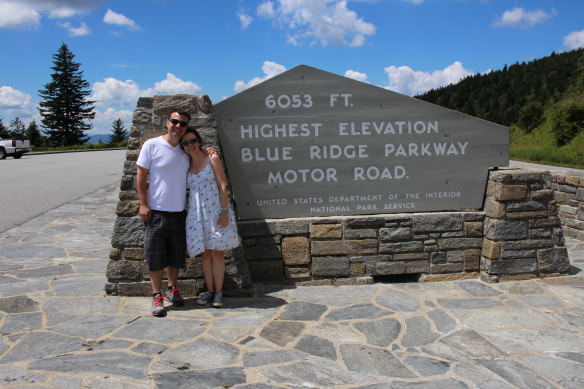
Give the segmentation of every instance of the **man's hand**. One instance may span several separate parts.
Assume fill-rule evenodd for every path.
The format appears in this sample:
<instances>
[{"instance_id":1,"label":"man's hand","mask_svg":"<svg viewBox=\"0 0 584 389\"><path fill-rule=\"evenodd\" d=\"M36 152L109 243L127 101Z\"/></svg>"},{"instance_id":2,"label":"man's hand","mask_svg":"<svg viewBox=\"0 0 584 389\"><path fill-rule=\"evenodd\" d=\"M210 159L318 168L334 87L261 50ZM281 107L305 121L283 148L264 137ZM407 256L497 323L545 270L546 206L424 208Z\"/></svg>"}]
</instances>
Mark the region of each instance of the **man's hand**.
<instances>
[{"instance_id":1,"label":"man's hand","mask_svg":"<svg viewBox=\"0 0 584 389\"><path fill-rule=\"evenodd\" d=\"M149 221L151 217L151 211L149 207L144 205L140 205L139 211L139 215L141 219L145 222L149 222Z\"/></svg>"}]
</instances>

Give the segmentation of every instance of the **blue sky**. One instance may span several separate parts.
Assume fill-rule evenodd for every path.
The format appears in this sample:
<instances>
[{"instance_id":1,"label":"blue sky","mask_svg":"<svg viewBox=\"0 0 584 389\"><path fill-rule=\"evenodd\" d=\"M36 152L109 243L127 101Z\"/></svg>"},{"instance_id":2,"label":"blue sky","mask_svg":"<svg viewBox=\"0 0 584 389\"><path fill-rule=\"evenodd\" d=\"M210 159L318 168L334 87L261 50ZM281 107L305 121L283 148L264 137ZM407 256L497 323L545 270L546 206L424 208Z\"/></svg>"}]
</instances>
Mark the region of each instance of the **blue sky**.
<instances>
[{"instance_id":1,"label":"blue sky","mask_svg":"<svg viewBox=\"0 0 584 389\"><path fill-rule=\"evenodd\" d=\"M221 0L0 0L0 114L5 125L18 115L24 122L39 118L36 106L39 100L37 91L50 81L52 57L62 42L68 45L80 63L97 104L93 133L108 133L114 120L121 118L129 128L137 97L177 93L208 94L214 103L288 69L304 64L410 95L455 82L468 75L501 69L505 65L532 60L557 52L584 47L584 0Z\"/></svg>"}]
</instances>

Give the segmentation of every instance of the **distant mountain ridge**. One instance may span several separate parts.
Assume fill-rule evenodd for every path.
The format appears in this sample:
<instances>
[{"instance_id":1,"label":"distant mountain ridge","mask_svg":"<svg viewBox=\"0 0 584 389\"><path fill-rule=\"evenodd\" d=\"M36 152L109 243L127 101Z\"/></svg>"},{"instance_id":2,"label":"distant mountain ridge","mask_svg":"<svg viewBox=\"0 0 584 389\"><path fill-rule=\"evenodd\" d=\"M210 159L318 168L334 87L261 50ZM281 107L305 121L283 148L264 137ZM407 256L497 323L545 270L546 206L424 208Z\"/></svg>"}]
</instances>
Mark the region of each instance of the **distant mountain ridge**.
<instances>
[{"instance_id":1,"label":"distant mountain ridge","mask_svg":"<svg viewBox=\"0 0 584 389\"><path fill-rule=\"evenodd\" d=\"M536 105L540 105L543 113L547 107L558 102L568 94L584 95L584 48L558 54L554 52L548 56L528 62L517 63L489 73L472 75L455 84L432 90L414 97L507 126L520 123L522 113Z\"/></svg>"},{"instance_id":2,"label":"distant mountain ridge","mask_svg":"<svg viewBox=\"0 0 584 389\"><path fill-rule=\"evenodd\" d=\"M96 144L101 142L102 143L108 143L111 134L95 134L93 135L88 135L89 140L88 138L87 144Z\"/></svg>"}]
</instances>

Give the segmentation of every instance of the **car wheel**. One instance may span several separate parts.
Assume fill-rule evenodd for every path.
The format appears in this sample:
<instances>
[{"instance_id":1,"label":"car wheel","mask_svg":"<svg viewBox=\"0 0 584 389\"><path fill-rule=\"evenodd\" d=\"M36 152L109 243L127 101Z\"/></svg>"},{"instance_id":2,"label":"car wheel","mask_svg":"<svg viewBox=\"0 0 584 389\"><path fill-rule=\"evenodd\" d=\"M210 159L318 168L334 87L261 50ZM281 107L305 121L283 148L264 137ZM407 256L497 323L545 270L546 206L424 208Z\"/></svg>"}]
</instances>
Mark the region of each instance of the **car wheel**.
<instances>
[{"instance_id":1,"label":"car wheel","mask_svg":"<svg viewBox=\"0 0 584 389\"><path fill-rule=\"evenodd\" d=\"M5 159L7 155L4 149L2 148L0 148L0 159Z\"/></svg>"},{"instance_id":2,"label":"car wheel","mask_svg":"<svg viewBox=\"0 0 584 389\"><path fill-rule=\"evenodd\" d=\"M13 156L14 159L19 159L21 158L23 154L21 153L14 153Z\"/></svg>"}]
</instances>

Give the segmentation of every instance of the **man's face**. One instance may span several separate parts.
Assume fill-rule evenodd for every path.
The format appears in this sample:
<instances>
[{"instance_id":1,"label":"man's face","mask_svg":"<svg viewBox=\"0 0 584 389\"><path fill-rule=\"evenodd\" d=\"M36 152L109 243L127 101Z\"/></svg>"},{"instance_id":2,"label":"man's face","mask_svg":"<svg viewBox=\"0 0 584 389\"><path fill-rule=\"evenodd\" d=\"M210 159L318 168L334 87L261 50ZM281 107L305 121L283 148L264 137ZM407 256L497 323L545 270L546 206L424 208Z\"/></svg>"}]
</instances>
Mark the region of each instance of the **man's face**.
<instances>
[{"instance_id":1,"label":"man's face","mask_svg":"<svg viewBox=\"0 0 584 389\"><path fill-rule=\"evenodd\" d=\"M188 126L188 117L184 115L180 115L178 112L173 112L170 117L167 121L166 124L169 135L176 139L180 139L185 133Z\"/></svg>"}]
</instances>

